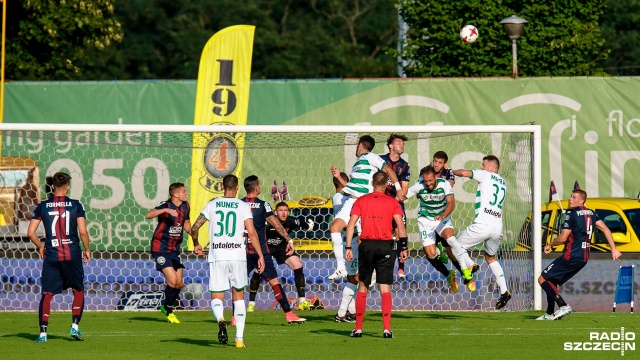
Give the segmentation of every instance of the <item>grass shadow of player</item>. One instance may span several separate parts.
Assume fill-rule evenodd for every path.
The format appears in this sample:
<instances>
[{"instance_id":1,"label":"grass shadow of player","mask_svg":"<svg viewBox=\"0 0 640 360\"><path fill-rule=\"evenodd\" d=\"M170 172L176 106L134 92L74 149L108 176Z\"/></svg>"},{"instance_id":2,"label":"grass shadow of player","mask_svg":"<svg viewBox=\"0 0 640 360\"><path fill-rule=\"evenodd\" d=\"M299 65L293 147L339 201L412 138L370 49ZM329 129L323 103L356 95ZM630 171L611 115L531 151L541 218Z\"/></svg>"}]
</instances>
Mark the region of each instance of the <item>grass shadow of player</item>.
<instances>
[{"instance_id":1,"label":"grass shadow of player","mask_svg":"<svg viewBox=\"0 0 640 360\"><path fill-rule=\"evenodd\" d=\"M163 317L165 316L159 317L153 317L135 316L137 317L132 317L128 319L131 321L138 321L157 322L161 322L166 323L167 321L167 319Z\"/></svg>"},{"instance_id":2,"label":"grass shadow of player","mask_svg":"<svg viewBox=\"0 0 640 360\"><path fill-rule=\"evenodd\" d=\"M223 346L225 345L222 345L218 342L213 340L207 339L202 339L180 338L176 338L174 339L160 340L160 342L166 342L164 343L173 342L177 342L192 345L202 346L205 347L209 347L213 345L218 345Z\"/></svg>"},{"instance_id":3,"label":"grass shadow of player","mask_svg":"<svg viewBox=\"0 0 640 360\"><path fill-rule=\"evenodd\" d=\"M29 341L32 342L38 337L38 333L15 333L13 334L6 334L0 335L0 338L21 338ZM47 340L58 340L77 341L70 337L69 337L47 334Z\"/></svg>"},{"instance_id":4,"label":"grass shadow of player","mask_svg":"<svg viewBox=\"0 0 640 360\"><path fill-rule=\"evenodd\" d=\"M314 329L308 330L309 333L320 334L329 334L343 336L347 336L351 333L352 329L350 326L349 328L341 329L331 329L327 328L325 329Z\"/></svg>"}]
</instances>

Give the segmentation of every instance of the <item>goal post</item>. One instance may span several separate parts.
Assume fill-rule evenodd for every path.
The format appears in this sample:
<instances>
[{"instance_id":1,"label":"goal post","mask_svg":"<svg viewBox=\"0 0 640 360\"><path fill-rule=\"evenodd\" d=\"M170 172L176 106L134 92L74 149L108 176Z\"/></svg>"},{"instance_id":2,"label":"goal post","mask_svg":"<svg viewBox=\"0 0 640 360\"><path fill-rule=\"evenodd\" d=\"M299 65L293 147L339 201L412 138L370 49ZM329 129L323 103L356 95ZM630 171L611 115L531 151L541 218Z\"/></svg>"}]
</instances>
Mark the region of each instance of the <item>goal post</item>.
<instances>
[{"instance_id":1,"label":"goal post","mask_svg":"<svg viewBox=\"0 0 640 360\"><path fill-rule=\"evenodd\" d=\"M0 296L0 310L34 310L38 307L40 267L37 257L24 232L24 219L18 219L19 187L23 184L30 169L35 168L41 199L45 198L45 177L65 170L73 176L69 197L81 200L87 209L87 222L94 258L85 268L88 310L115 310L127 294L158 293L165 285L150 258L150 240L157 221L144 219L146 212L168 197L169 183L183 182L192 196L191 218L193 223L201 209L192 205L220 195L219 183L224 175L234 172L240 180L250 175L257 175L261 182L261 199L274 205L280 198L272 197L272 189L281 190L285 185L292 215L312 217L316 224L313 230L292 233L305 268L308 296L317 296L329 308L337 308L343 284L326 279L335 268L328 228L332 218L329 200L335 192L329 167L336 166L348 175L354 162L358 138L367 133L377 141L373 153L387 154L386 140L392 132L408 136L403 156L412 168L411 186L417 179L421 168L430 163L434 152L443 149L449 156L448 168L478 169L484 155L495 154L501 161L500 173L509 185L504 214L504 235L498 258L504 269L513 297L507 308L511 310L541 309L542 301L537 279L541 271L541 127L536 125L474 126L242 126L31 124L2 123L0 127L2 143L0 222L0 271L3 275ZM405 202L411 253L407 263L407 280L394 282L394 306L403 310L492 310L498 295L497 285L477 248L471 253L482 266L477 279L478 291L471 293L462 285L458 294L450 292L443 277L427 263L417 237L417 199L410 199ZM209 276L206 261L191 254L186 245L190 239L185 235L183 259L186 266L184 299L186 308L201 309L208 306L203 296ZM456 204L452 220L456 235L473 222L476 182L458 177L454 189ZM293 273L283 265L278 268L286 292L294 297ZM520 244L525 219L529 213L533 214L528 247ZM261 287L257 308L269 308L273 299L271 292ZM374 308L381 306L373 296ZM241 186L239 196L246 194Z\"/></svg>"}]
</instances>

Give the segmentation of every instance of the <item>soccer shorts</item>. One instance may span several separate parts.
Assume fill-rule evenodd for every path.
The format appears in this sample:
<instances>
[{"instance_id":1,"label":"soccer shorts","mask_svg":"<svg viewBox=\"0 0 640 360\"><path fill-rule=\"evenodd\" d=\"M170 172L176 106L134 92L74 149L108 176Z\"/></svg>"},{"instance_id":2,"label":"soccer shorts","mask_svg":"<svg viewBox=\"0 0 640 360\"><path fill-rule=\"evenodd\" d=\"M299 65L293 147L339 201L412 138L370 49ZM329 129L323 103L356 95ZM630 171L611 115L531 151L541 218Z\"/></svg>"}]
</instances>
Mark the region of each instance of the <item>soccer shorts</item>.
<instances>
[{"instance_id":1,"label":"soccer shorts","mask_svg":"<svg viewBox=\"0 0 640 360\"><path fill-rule=\"evenodd\" d=\"M346 225L347 224L349 223L350 215L351 211L356 200L357 199L349 197L346 201L345 201L340 209L337 214L334 215L334 219L340 219L344 221Z\"/></svg>"},{"instance_id":2,"label":"soccer shorts","mask_svg":"<svg viewBox=\"0 0 640 360\"><path fill-rule=\"evenodd\" d=\"M396 252L393 240L362 240L359 246L359 255L358 259L359 267L359 280L367 284L371 284L372 274L375 269L377 278L376 281L379 284L384 284L391 285L393 282L393 274L396 257Z\"/></svg>"},{"instance_id":3,"label":"soccer shorts","mask_svg":"<svg viewBox=\"0 0 640 360\"><path fill-rule=\"evenodd\" d=\"M291 257L294 256L299 256L298 254L294 252L293 254L289 255L286 254L286 242L282 242L284 243L279 246L269 246L269 248L272 258L276 260L277 264L280 265L285 264L286 260Z\"/></svg>"},{"instance_id":4,"label":"soccer shorts","mask_svg":"<svg viewBox=\"0 0 640 360\"><path fill-rule=\"evenodd\" d=\"M166 253L161 253L152 253L152 258L153 256L156 266L156 270L161 271L165 268L172 267L176 270L183 268L185 268L180 259L180 254L176 252Z\"/></svg>"},{"instance_id":5,"label":"soccer shorts","mask_svg":"<svg viewBox=\"0 0 640 360\"><path fill-rule=\"evenodd\" d=\"M84 271L81 256L68 261L59 261L50 257L44 258L41 278L42 288L42 292L49 292L55 294L61 293L64 290L70 288L81 291L84 290Z\"/></svg>"},{"instance_id":6,"label":"soccer shorts","mask_svg":"<svg viewBox=\"0 0 640 360\"><path fill-rule=\"evenodd\" d=\"M499 249L502 238L502 229L500 228L491 227L485 224L481 224L473 223L458 235L457 240L463 249L468 250L472 249L477 245L484 242L485 253L491 256L495 256Z\"/></svg>"},{"instance_id":7,"label":"soccer shorts","mask_svg":"<svg viewBox=\"0 0 640 360\"><path fill-rule=\"evenodd\" d=\"M269 253L263 254L264 258L265 266L264 270L261 274L262 278L269 280L278 277L277 271L274 264L272 255ZM255 254L247 254L247 258L246 267L247 274L253 271L258 268L258 261L259 257Z\"/></svg>"},{"instance_id":8,"label":"soccer shorts","mask_svg":"<svg viewBox=\"0 0 640 360\"><path fill-rule=\"evenodd\" d=\"M345 258L346 271L349 276L353 276L357 275L359 271L358 267L359 261L358 262L359 253L358 249L359 247L358 243L357 238L353 238L355 239L352 239L352 248L353 260L348 262ZM345 252L346 254L346 250L345 248Z\"/></svg>"},{"instance_id":9,"label":"soccer shorts","mask_svg":"<svg viewBox=\"0 0 640 360\"><path fill-rule=\"evenodd\" d=\"M436 233L441 234L445 229L449 228L454 229L451 223L450 216L441 221L432 220L425 217L418 217L418 224L420 240L423 247L434 245L436 242Z\"/></svg>"},{"instance_id":10,"label":"soccer shorts","mask_svg":"<svg viewBox=\"0 0 640 360\"><path fill-rule=\"evenodd\" d=\"M541 276L546 280L550 281L554 280L559 285L563 285L567 281L577 274L588 262L576 261L568 261L561 257L556 259L542 271Z\"/></svg>"},{"instance_id":11,"label":"soccer shorts","mask_svg":"<svg viewBox=\"0 0 640 360\"><path fill-rule=\"evenodd\" d=\"M238 260L220 260L209 263L210 274L209 281L209 286L208 290L211 292L225 292L231 287L237 290L243 290L248 284L247 268L246 261Z\"/></svg>"}]
</instances>

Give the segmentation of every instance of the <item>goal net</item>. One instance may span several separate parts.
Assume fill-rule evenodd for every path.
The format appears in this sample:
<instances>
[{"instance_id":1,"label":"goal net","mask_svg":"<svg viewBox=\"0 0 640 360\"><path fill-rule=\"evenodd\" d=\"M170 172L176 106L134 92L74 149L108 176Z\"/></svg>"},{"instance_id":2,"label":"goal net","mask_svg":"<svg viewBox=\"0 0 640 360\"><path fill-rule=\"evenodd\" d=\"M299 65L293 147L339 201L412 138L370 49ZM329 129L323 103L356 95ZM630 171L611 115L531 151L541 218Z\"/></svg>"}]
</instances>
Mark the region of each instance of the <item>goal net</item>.
<instances>
[{"instance_id":1,"label":"goal net","mask_svg":"<svg viewBox=\"0 0 640 360\"><path fill-rule=\"evenodd\" d=\"M158 219L145 219L147 211L168 198L168 186L175 181L185 183L190 196L192 224L206 202L221 193L221 177L234 172L240 180L256 174L261 182L261 199L272 203L286 199L293 215L314 219L313 230L292 232L296 247L304 265L307 298L318 298L325 308L337 309L345 280L331 281L326 278L335 270L329 230L332 217L331 199L335 192L329 167L336 166L348 174L354 162L358 138L367 133L376 139L375 154L387 154L386 140L392 131L408 136L403 157L410 164L412 172L411 185L418 179L419 169L430 163L435 152L443 149L449 156L448 168L479 169L484 155L495 154L501 161L500 173L509 185L504 207L504 234L499 256L512 297L506 310L525 310L534 308L535 273L534 249L517 244L525 217L535 209L539 186L533 181L538 162L534 145L539 126L450 127L422 126L387 127L383 126L342 127L301 126L294 127L248 126L115 126L19 124L0 124L2 138L0 180L0 271L1 277L0 310L37 310L40 297L41 260L26 236L26 230L33 204L47 197L46 177L64 170L72 175L69 197L81 200L85 207L93 259L85 266L86 310L153 309L158 307L165 284L150 255L150 241ZM493 310L499 293L497 284L482 255L481 247L471 252L481 269L476 274L477 291L471 292L461 284L458 294L448 289L446 279L427 262L417 236L417 199L409 199L405 204L411 254L405 265L406 279L393 281L394 307L400 310ZM180 305L187 309L209 309L206 285L209 277L207 261L192 254L189 237L185 235L182 258L185 265L185 282ZM454 187L456 206L451 218L457 234L473 222L476 183L469 179L457 178ZM283 264L278 267L280 280L291 299L296 296L293 272ZM270 309L274 303L272 291L262 283L255 306L259 309ZM64 291L52 304L52 310L68 310L72 295ZM30 180L39 188L33 200L20 189ZM370 308L380 309L377 285L369 299ZM45 229L39 228L37 234L42 237ZM201 234L201 244L209 238ZM246 195L241 185L240 197Z\"/></svg>"}]
</instances>

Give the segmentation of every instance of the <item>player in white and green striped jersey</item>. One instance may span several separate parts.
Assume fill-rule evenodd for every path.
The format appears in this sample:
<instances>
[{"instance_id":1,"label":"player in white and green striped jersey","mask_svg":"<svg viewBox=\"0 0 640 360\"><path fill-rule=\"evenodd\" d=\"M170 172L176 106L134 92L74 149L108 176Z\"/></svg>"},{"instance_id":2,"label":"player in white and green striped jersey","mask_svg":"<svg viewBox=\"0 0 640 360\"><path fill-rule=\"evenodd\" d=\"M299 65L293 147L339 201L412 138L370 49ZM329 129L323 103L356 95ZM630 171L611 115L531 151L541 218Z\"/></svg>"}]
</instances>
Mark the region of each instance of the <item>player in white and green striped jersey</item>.
<instances>
[{"instance_id":1,"label":"player in white and green striped jersey","mask_svg":"<svg viewBox=\"0 0 640 360\"><path fill-rule=\"evenodd\" d=\"M454 175L465 177L478 181L478 186L476 194L476 215L473 223L458 235L459 242L464 249L471 249L480 243L484 243L484 250L485 260L492 272L500 289L500 296L496 304L496 310L504 307L511 297L505 278L503 270L496 257L502 239L503 225L503 206L505 202L507 193L507 183L498 173L500 166L499 159L493 155L488 155L483 158L481 169L475 170L468 170L464 169L454 170ZM473 262L465 252L465 258L458 258L461 264L465 261L467 266L472 266Z\"/></svg>"},{"instance_id":2,"label":"player in white and green striped jersey","mask_svg":"<svg viewBox=\"0 0 640 360\"><path fill-rule=\"evenodd\" d=\"M436 248L436 234L440 235L450 246L455 256L461 256L464 251L454 236L454 230L449 216L455 208L455 198L449 181L437 177L435 169L431 164L421 169L420 173L421 179L408 189L407 197L417 195L420 205L418 211L418 223L420 240L428 260L434 267L446 277L449 286L453 292L457 292L458 288L455 271L447 268L438 255ZM469 281L468 286L471 291L475 291L475 285L471 272L463 261L461 264L463 277Z\"/></svg>"},{"instance_id":3,"label":"player in white and green striped jersey","mask_svg":"<svg viewBox=\"0 0 640 360\"><path fill-rule=\"evenodd\" d=\"M379 170L383 171L387 174L397 190L396 200L400 201L404 201L406 197L395 173L386 163L383 159L372 151L375 146L375 139L369 135L364 135L360 137L356 151L357 159L349 176L349 181L345 182L340 176L340 170L334 166L330 167L333 175L344 187L342 192L349 197L344 203L342 207L334 217L330 230L334 253L337 263L337 268L335 272L327 278L334 280L346 277L347 273L345 263L341 232L346 226L350 218L350 214L353 204L358 197L373 192L372 179L373 175Z\"/></svg>"}]
</instances>

